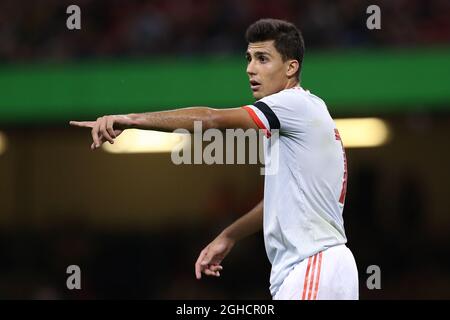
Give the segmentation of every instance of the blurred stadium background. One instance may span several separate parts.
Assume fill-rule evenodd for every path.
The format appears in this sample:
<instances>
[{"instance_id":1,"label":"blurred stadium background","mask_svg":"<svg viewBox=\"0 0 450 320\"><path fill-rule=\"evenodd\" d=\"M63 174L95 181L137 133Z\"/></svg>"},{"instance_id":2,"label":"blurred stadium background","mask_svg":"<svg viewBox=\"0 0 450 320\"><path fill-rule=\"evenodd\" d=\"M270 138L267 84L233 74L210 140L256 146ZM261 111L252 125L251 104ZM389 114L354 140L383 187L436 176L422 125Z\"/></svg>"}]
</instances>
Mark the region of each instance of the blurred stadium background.
<instances>
[{"instance_id":1,"label":"blurred stadium background","mask_svg":"<svg viewBox=\"0 0 450 320\"><path fill-rule=\"evenodd\" d=\"M174 165L168 152L130 153L90 152L90 131L69 128L68 120L92 119L105 114L140 112L196 105L219 107L240 106L252 102L245 72L245 28L261 17L283 18L296 23L302 30L307 48L301 84L324 99L335 119L368 117L381 119L389 139L373 147L348 148L349 181L344 217L349 243L359 266L361 299L450 299L450 293L450 86L450 4L449 0L341 1L235 0L126 1L0 0L0 299L132 299L270 299L268 288L270 267L264 249L261 233L239 243L224 261L224 271L220 279L194 280L193 266L199 252L224 227L256 204L262 196L263 178L259 173L260 165ZM66 267L73 264L80 265L82 272L82 291L66 289ZM66 7L76 3L81 9L81 31L71 31L66 28ZM381 7L381 30L368 30L366 9L372 3ZM368 290L366 269L370 264L381 267L381 290Z\"/></svg>"}]
</instances>

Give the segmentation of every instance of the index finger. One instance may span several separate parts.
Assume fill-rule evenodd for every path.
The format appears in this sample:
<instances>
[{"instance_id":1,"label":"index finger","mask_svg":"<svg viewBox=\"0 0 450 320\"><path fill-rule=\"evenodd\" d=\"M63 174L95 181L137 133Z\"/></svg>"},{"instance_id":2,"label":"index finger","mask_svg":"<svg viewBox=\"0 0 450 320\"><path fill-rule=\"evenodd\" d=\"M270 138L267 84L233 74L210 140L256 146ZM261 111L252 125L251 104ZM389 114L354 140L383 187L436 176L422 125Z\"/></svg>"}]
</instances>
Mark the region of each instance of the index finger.
<instances>
[{"instance_id":1,"label":"index finger","mask_svg":"<svg viewBox=\"0 0 450 320\"><path fill-rule=\"evenodd\" d=\"M82 127L92 128L95 124L95 122L91 121L70 121L69 124L73 126Z\"/></svg>"}]
</instances>

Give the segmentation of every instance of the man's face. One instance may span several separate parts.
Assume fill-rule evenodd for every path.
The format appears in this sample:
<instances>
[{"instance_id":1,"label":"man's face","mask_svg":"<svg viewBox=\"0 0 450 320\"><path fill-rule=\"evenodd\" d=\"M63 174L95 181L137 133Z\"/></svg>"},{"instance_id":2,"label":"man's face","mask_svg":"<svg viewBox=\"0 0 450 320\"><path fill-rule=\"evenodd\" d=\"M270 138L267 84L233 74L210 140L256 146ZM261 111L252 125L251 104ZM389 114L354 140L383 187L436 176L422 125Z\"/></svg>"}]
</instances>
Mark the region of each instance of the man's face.
<instances>
[{"instance_id":1,"label":"man's face","mask_svg":"<svg viewBox=\"0 0 450 320\"><path fill-rule=\"evenodd\" d=\"M255 99L260 99L264 97L278 92L285 89L288 79L286 72L287 70L287 64L283 61L281 56L274 46L274 40L261 42L249 43L246 56L248 62L247 73L249 76L251 90Z\"/></svg>"}]
</instances>

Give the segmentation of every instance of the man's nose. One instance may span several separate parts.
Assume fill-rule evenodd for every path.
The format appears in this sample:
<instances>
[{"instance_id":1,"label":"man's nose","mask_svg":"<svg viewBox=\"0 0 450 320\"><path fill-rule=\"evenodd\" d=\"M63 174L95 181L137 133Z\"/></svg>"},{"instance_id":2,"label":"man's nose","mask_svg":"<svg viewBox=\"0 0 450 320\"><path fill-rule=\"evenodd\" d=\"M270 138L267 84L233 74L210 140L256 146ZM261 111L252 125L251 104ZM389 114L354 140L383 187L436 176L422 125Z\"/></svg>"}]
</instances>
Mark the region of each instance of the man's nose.
<instances>
[{"instance_id":1,"label":"man's nose","mask_svg":"<svg viewBox=\"0 0 450 320\"><path fill-rule=\"evenodd\" d=\"M248 75L255 75L256 73L256 72L253 61L250 61L247 66L247 67L246 71Z\"/></svg>"}]
</instances>

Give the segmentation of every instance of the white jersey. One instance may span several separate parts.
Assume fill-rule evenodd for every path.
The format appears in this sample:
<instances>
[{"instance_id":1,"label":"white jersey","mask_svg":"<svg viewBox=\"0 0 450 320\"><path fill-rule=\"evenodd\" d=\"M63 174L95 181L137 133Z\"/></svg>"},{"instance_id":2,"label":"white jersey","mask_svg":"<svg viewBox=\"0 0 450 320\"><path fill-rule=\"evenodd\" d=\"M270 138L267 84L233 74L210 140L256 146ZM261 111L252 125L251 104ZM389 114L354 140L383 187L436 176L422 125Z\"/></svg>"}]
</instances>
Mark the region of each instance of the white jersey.
<instances>
[{"instance_id":1,"label":"white jersey","mask_svg":"<svg viewBox=\"0 0 450 320\"><path fill-rule=\"evenodd\" d=\"M264 238L266 251L272 266L270 281L270 289L272 296L276 294L283 281L294 267L303 260L321 251L347 242L342 215L345 197L347 174L345 153L339 134L323 100L300 87L294 87L263 98L252 105L244 106L259 127L267 131L268 138L264 138L265 160L266 165L277 157L277 172L265 175L264 200ZM269 139L278 139L277 145ZM274 144L279 152L273 152ZM278 128L278 135L274 134Z\"/></svg>"}]
</instances>

